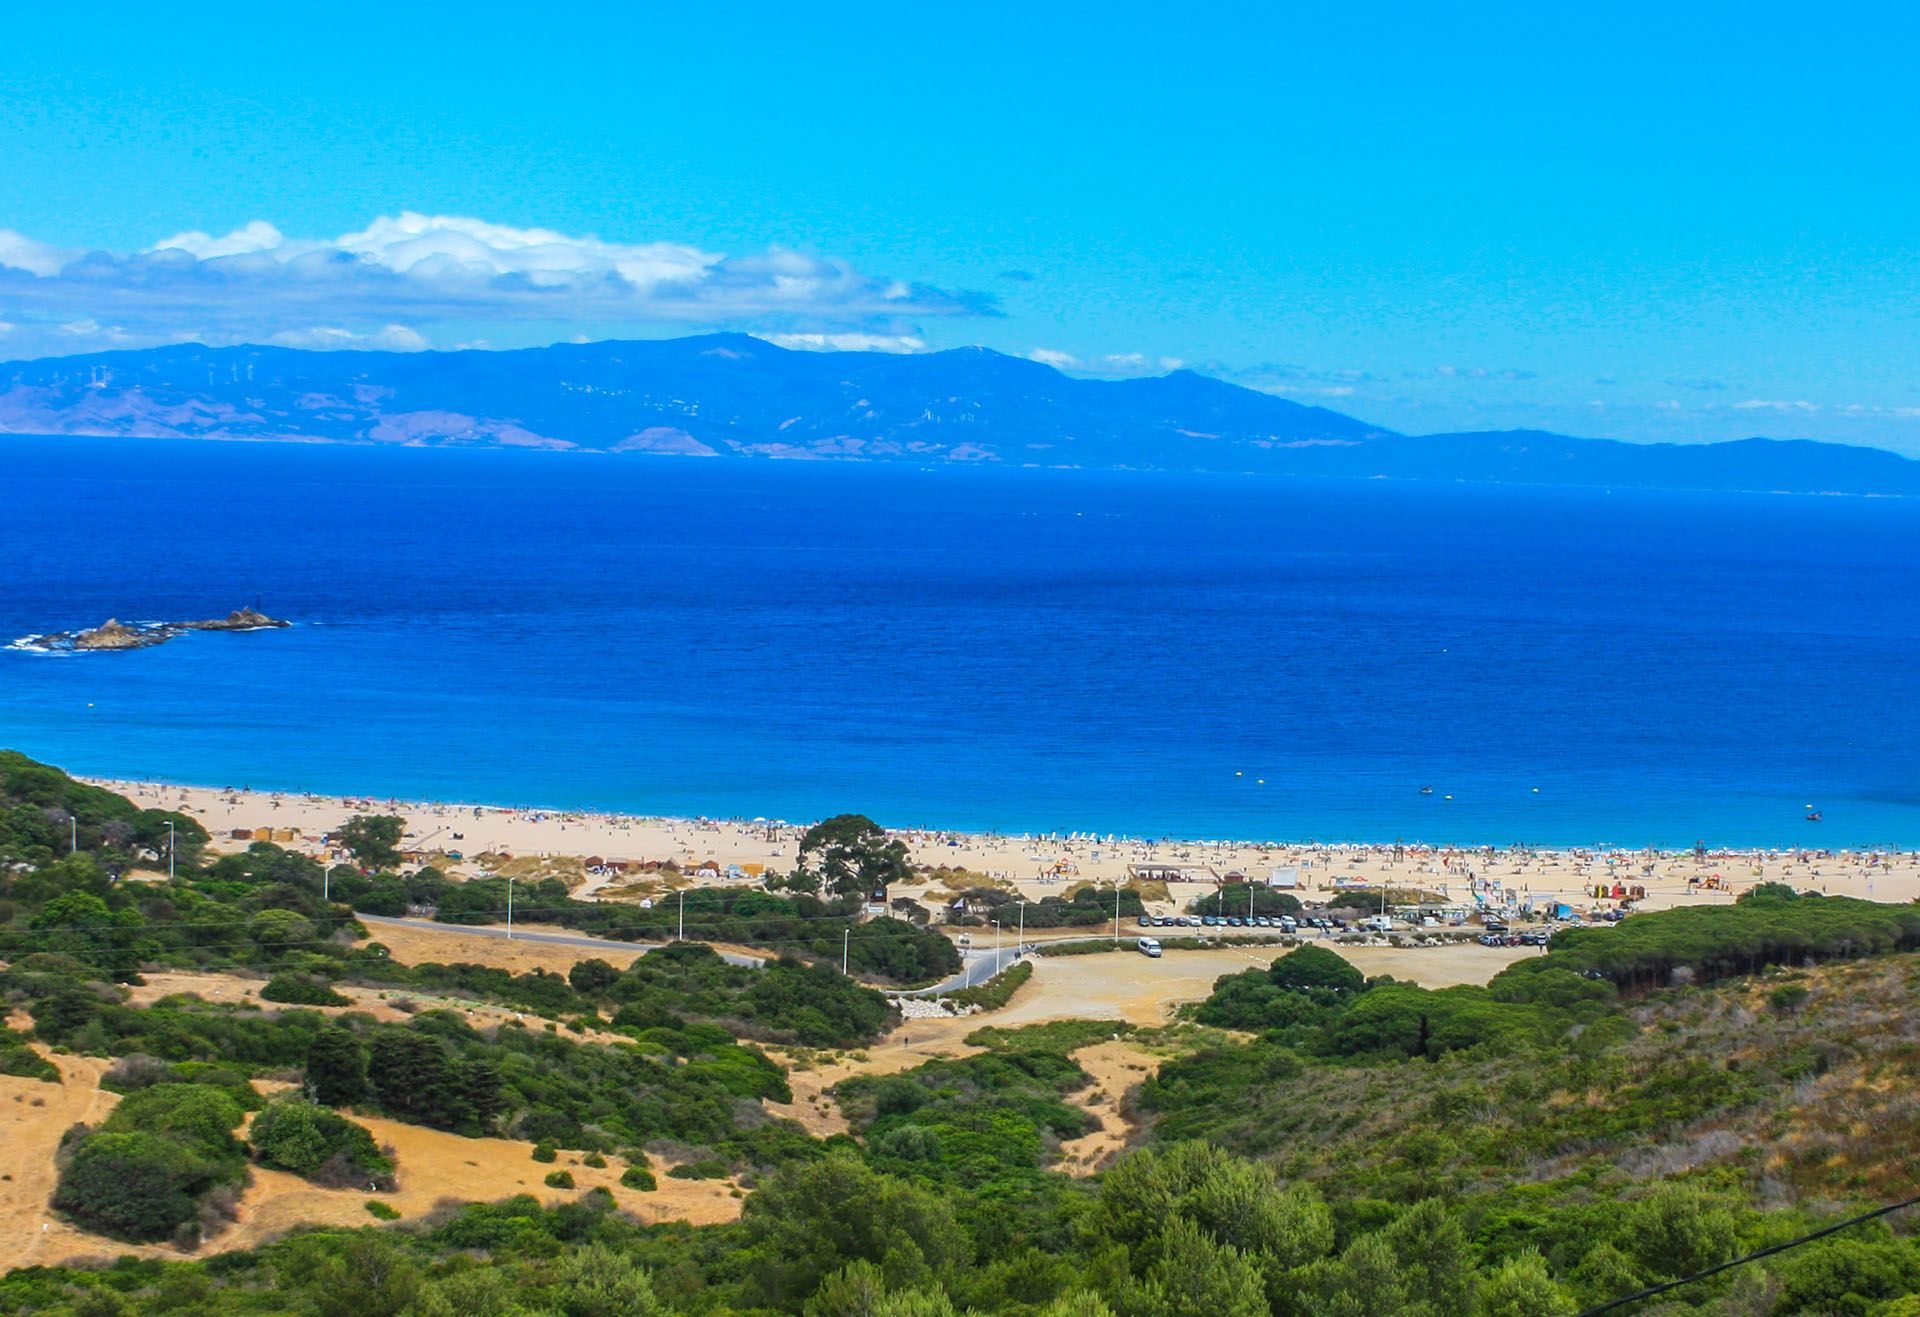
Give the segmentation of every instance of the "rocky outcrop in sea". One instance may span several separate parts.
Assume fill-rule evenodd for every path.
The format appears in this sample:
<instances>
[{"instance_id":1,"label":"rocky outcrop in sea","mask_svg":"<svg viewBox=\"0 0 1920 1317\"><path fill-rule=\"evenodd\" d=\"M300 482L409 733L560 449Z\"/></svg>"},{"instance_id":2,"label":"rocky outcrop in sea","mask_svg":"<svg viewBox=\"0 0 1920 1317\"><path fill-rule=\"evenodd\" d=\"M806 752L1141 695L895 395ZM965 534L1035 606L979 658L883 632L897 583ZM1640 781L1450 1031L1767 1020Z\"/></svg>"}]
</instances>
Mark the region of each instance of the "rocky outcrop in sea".
<instances>
[{"instance_id":1,"label":"rocky outcrop in sea","mask_svg":"<svg viewBox=\"0 0 1920 1317\"><path fill-rule=\"evenodd\" d=\"M40 652L78 652L131 650L151 647L193 631L228 631L233 632L285 628L292 623L274 618L252 608L243 608L229 613L226 617L201 620L124 623L112 617L98 627L76 631L27 636L15 642L13 647Z\"/></svg>"}]
</instances>

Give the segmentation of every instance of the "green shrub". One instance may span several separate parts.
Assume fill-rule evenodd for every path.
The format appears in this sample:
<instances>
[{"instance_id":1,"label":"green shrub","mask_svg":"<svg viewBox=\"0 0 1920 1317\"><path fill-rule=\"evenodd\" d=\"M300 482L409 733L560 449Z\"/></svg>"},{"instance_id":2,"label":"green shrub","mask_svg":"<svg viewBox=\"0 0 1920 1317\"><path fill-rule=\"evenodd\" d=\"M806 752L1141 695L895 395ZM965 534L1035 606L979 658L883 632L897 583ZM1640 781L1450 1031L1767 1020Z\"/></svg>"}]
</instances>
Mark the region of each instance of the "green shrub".
<instances>
[{"instance_id":1,"label":"green shrub","mask_svg":"<svg viewBox=\"0 0 1920 1317\"><path fill-rule=\"evenodd\" d=\"M70 1216L83 1227L119 1239L138 1242L167 1239L196 1219L199 1197L219 1180L219 1168L178 1141L155 1134L101 1132L82 1137L61 1170L52 1205Z\"/></svg>"},{"instance_id":2,"label":"green shrub","mask_svg":"<svg viewBox=\"0 0 1920 1317\"><path fill-rule=\"evenodd\" d=\"M1768 995L1767 1000L1770 1008L1780 1014L1789 1014L1798 1010L1810 998L1810 992L1804 985L1796 983L1778 985Z\"/></svg>"},{"instance_id":3,"label":"green shrub","mask_svg":"<svg viewBox=\"0 0 1920 1317\"><path fill-rule=\"evenodd\" d=\"M58 1069L29 1046L23 1037L0 1023L0 1074L56 1082L59 1077Z\"/></svg>"},{"instance_id":4,"label":"green shrub","mask_svg":"<svg viewBox=\"0 0 1920 1317\"><path fill-rule=\"evenodd\" d=\"M1022 960L983 983L949 994L949 1001L965 1006L975 1006L985 1011L997 1010L1005 1006L1017 990L1032 978L1033 966L1030 961Z\"/></svg>"},{"instance_id":5,"label":"green shrub","mask_svg":"<svg viewBox=\"0 0 1920 1317\"><path fill-rule=\"evenodd\" d=\"M584 1166L596 1169L604 1168L607 1164L605 1159L598 1151L587 1153L582 1160Z\"/></svg>"},{"instance_id":6,"label":"green shrub","mask_svg":"<svg viewBox=\"0 0 1920 1317\"><path fill-rule=\"evenodd\" d=\"M102 1125L104 1131L147 1134L173 1139L210 1165L229 1171L234 1179L244 1170L245 1149L232 1132L245 1118L245 1108L232 1093L221 1087L185 1083L159 1085L125 1096Z\"/></svg>"},{"instance_id":7,"label":"green shrub","mask_svg":"<svg viewBox=\"0 0 1920 1317\"><path fill-rule=\"evenodd\" d=\"M715 1158L706 1158L673 1166L668 1172L670 1178L690 1180L725 1179L731 1172L725 1162Z\"/></svg>"},{"instance_id":8,"label":"green shrub","mask_svg":"<svg viewBox=\"0 0 1920 1317\"><path fill-rule=\"evenodd\" d=\"M366 1211L376 1219L385 1222L390 1222L400 1219L401 1213L389 1204L378 1200L368 1200L364 1205Z\"/></svg>"},{"instance_id":9,"label":"green shrub","mask_svg":"<svg viewBox=\"0 0 1920 1317\"><path fill-rule=\"evenodd\" d=\"M537 1142L531 1152L531 1159L540 1163L554 1163L557 1159L557 1149L553 1143L546 1141Z\"/></svg>"},{"instance_id":10,"label":"green shrub","mask_svg":"<svg viewBox=\"0 0 1920 1317\"><path fill-rule=\"evenodd\" d=\"M393 1161L381 1154L368 1129L326 1108L300 1099L287 1099L274 1102L254 1120L250 1136L260 1164L281 1169L330 1187L367 1184L373 1187L392 1188Z\"/></svg>"},{"instance_id":11,"label":"green shrub","mask_svg":"<svg viewBox=\"0 0 1920 1317\"><path fill-rule=\"evenodd\" d=\"M651 1191L657 1189L657 1180L649 1167L638 1165L631 1165L624 1170L620 1178L621 1185L634 1190Z\"/></svg>"},{"instance_id":12,"label":"green shrub","mask_svg":"<svg viewBox=\"0 0 1920 1317\"><path fill-rule=\"evenodd\" d=\"M314 1006L343 1006L351 1004L350 999L334 991L326 981L313 975L293 973L280 973L270 978L258 995L264 1000L279 1003Z\"/></svg>"},{"instance_id":13,"label":"green shrub","mask_svg":"<svg viewBox=\"0 0 1920 1317\"><path fill-rule=\"evenodd\" d=\"M575 1187L575 1181L570 1171L562 1169L549 1172L544 1178L544 1183L551 1188L561 1188L570 1189Z\"/></svg>"}]
</instances>

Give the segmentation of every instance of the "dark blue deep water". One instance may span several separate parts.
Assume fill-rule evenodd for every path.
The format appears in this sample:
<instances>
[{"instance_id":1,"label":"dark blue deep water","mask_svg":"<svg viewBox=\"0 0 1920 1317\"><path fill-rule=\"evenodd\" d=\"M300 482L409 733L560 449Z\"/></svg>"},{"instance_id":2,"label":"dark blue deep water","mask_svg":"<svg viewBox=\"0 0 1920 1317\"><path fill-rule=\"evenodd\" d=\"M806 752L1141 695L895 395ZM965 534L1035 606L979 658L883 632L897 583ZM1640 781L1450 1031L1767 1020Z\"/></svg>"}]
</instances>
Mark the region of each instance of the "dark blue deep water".
<instances>
[{"instance_id":1,"label":"dark blue deep water","mask_svg":"<svg viewBox=\"0 0 1920 1317\"><path fill-rule=\"evenodd\" d=\"M897 824L1242 837L1540 843L1920 844L1920 502L1209 477L755 463L537 454L0 437L0 640L104 620L198 617L253 603L301 624L286 632L189 636L151 651L54 658L0 651L0 742L77 771L191 782L662 812L803 818L851 808Z\"/></svg>"}]
</instances>

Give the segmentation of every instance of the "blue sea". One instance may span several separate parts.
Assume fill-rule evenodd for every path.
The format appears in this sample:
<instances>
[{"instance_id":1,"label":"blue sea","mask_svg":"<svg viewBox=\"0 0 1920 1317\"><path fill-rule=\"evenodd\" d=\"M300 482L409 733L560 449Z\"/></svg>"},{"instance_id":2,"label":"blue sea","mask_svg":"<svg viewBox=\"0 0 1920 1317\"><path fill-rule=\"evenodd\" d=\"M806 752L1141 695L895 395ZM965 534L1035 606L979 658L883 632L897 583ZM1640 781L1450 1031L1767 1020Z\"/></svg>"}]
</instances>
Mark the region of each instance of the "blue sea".
<instances>
[{"instance_id":1,"label":"blue sea","mask_svg":"<svg viewBox=\"0 0 1920 1317\"><path fill-rule=\"evenodd\" d=\"M201 618L252 603L298 623L290 631L191 635L143 652L54 657L0 650L0 743L79 772L195 783L665 813L803 819L854 809L892 825L1244 838L1564 844L1920 845L1920 502L1088 472L715 461L536 453L7 437L0 443L0 639L121 619Z\"/></svg>"}]
</instances>

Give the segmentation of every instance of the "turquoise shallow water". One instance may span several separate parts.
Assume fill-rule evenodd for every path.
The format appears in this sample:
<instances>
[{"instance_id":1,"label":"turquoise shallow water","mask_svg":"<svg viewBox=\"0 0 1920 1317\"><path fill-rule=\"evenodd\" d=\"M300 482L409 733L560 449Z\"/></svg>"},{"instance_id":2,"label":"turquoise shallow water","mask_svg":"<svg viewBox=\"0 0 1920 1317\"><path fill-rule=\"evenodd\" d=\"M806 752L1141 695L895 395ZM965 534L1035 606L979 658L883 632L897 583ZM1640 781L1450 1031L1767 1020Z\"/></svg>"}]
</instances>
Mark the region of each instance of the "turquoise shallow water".
<instances>
[{"instance_id":1,"label":"turquoise shallow water","mask_svg":"<svg viewBox=\"0 0 1920 1317\"><path fill-rule=\"evenodd\" d=\"M1920 845L1920 504L1899 501L595 457L542 454L0 437L0 639L120 618L199 617L254 602L301 625L276 633L189 636L152 651L56 658L0 650L0 742L78 771L196 782L667 812L802 818L853 808L896 823L1233 837L1616 844Z\"/></svg>"}]
</instances>

